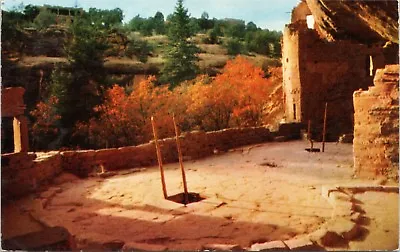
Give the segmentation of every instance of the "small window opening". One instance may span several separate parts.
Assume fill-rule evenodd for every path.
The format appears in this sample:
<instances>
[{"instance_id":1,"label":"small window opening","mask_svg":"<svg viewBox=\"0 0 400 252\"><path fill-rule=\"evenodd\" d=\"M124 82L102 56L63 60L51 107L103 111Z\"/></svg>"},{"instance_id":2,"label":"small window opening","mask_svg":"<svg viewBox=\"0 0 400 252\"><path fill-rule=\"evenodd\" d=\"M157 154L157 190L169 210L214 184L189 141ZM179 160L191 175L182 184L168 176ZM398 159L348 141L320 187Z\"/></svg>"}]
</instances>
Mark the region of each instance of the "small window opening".
<instances>
[{"instance_id":1,"label":"small window opening","mask_svg":"<svg viewBox=\"0 0 400 252\"><path fill-rule=\"evenodd\" d=\"M306 17L307 27L310 29L314 29L314 25L315 23L313 15L307 15Z\"/></svg>"},{"instance_id":2,"label":"small window opening","mask_svg":"<svg viewBox=\"0 0 400 252\"><path fill-rule=\"evenodd\" d=\"M296 120L296 104L293 104L293 119Z\"/></svg>"},{"instance_id":3,"label":"small window opening","mask_svg":"<svg viewBox=\"0 0 400 252\"><path fill-rule=\"evenodd\" d=\"M369 57L369 75L372 76L373 76L374 72L373 59L371 55Z\"/></svg>"}]
</instances>

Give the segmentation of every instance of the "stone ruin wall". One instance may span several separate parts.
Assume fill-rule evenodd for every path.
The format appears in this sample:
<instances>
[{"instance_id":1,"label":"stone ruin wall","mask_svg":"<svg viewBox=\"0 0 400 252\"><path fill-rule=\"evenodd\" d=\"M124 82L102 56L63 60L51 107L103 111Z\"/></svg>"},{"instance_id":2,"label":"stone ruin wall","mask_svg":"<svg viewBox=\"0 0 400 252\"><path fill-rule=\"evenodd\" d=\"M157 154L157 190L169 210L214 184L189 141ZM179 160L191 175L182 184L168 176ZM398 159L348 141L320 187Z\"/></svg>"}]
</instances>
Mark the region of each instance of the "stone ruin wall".
<instances>
[{"instance_id":1,"label":"stone ruin wall","mask_svg":"<svg viewBox=\"0 0 400 252\"><path fill-rule=\"evenodd\" d=\"M316 140L321 135L325 102L328 102L328 119L327 140L335 140L342 134L353 132L353 110L352 93L359 89L366 89L372 82L376 69L384 67L390 60L384 56L396 54L395 49L390 53L380 45L366 45L348 41L341 41L329 42L322 40L316 30L308 29L304 19L285 27L283 38L283 85L285 96L285 114L287 122L301 122L306 124L308 120L312 120L312 127Z\"/></svg>"},{"instance_id":2,"label":"stone ruin wall","mask_svg":"<svg viewBox=\"0 0 400 252\"><path fill-rule=\"evenodd\" d=\"M374 80L374 86L370 87L368 91L359 91L355 92L353 97L355 110L354 119L355 119L353 149L354 153L354 164L355 174L361 177L371 177L382 176L398 180L399 152L399 65L389 65L384 69L378 70Z\"/></svg>"},{"instance_id":3,"label":"stone ruin wall","mask_svg":"<svg viewBox=\"0 0 400 252\"><path fill-rule=\"evenodd\" d=\"M24 115L26 106L25 106L23 97L25 92L24 88L18 87L12 88L3 88L1 91L1 118L13 118L13 132L10 134L13 135L14 147L14 152L27 152L29 147L28 130L28 118ZM2 129L1 139L2 141L9 136L3 133L4 129ZM4 127L4 125L2 122L2 127Z\"/></svg>"},{"instance_id":4,"label":"stone ruin wall","mask_svg":"<svg viewBox=\"0 0 400 252\"><path fill-rule=\"evenodd\" d=\"M299 60L299 36L293 29L293 33L289 27L285 27L283 38L282 53L283 84L284 100L285 120L288 122L301 122L300 111L301 97L300 93L301 87L300 83Z\"/></svg>"},{"instance_id":5,"label":"stone ruin wall","mask_svg":"<svg viewBox=\"0 0 400 252\"><path fill-rule=\"evenodd\" d=\"M309 33L300 40L300 60L304 64L300 69L300 81L302 84L302 119L305 120L311 119L314 123L315 130L320 133L322 132L324 105L328 102L327 126L328 124L327 139L336 140L340 134L349 133L353 131L353 111L352 95L355 90L361 89L366 89L370 84L373 78L370 74L370 56L372 57L375 69L371 70L373 75L376 67L382 67L384 63L380 48L357 44L345 41L339 41L332 43L326 43L318 39L317 34L311 30L314 33Z\"/></svg>"},{"instance_id":6,"label":"stone ruin wall","mask_svg":"<svg viewBox=\"0 0 400 252\"><path fill-rule=\"evenodd\" d=\"M157 159L154 141L142 145L108 149L94 150L70 151L54 151L46 153L21 153L1 154L2 168L1 172L2 178L2 197L9 198L19 197L35 191L39 186L48 182L53 178L62 172L66 171L82 177L86 177L93 171L99 171L99 165L103 164L105 169L109 171L155 165L157 164ZM273 141L275 137L280 136L287 140L300 138L300 128L298 124L282 124L278 132L270 132L268 128L264 127L246 128L234 128L211 132L195 131L181 134L180 138L182 152L185 160L202 158L208 156L213 155L215 150L221 152L241 146L266 142ZM177 162L178 160L175 138L160 139L159 141L161 148L163 163Z\"/></svg>"},{"instance_id":7,"label":"stone ruin wall","mask_svg":"<svg viewBox=\"0 0 400 252\"><path fill-rule=\"evenodd\" d=\"M19 197L35 191L41 185L62 172L62 161L61 156L54 153L40 157L34 153L12 153L8 154L2 154L1 159L1 182L2 198Z\"/></svg>"}]
</instances>

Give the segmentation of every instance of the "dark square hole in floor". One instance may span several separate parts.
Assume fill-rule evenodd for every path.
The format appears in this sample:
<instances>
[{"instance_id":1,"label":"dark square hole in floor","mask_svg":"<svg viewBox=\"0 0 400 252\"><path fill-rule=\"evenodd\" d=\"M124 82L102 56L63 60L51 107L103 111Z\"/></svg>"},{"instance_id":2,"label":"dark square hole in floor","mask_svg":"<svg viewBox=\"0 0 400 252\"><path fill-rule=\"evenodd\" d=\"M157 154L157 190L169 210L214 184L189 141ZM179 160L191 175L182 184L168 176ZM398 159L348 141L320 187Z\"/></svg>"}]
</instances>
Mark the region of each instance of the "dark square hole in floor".
<instances>
[{"instance_id":1,"label":"dark square hole in floor","mask_svg":"<svg viewBox=\"0 0 400 252\"><path fill-rule=\"evenodd\" d=\"M197 193L191 192L189 192L188 195L188 203L186 204L195 203L201 201L205 199L206 198ZM167 201L168 200L181 204L185 204L185 195L184 193L181 193L167 197Z\"/></svg>"},{"instance_id":2,"label":"dark square hole in floor","mask_svg":"<svg viewBox=\"0 0 400 252\"><path fill-rule=\"evenodd\" d=\"M320 152L320 149L318 148L306 148L305 150L309 152Z\"/></svg>"}]
</instances>

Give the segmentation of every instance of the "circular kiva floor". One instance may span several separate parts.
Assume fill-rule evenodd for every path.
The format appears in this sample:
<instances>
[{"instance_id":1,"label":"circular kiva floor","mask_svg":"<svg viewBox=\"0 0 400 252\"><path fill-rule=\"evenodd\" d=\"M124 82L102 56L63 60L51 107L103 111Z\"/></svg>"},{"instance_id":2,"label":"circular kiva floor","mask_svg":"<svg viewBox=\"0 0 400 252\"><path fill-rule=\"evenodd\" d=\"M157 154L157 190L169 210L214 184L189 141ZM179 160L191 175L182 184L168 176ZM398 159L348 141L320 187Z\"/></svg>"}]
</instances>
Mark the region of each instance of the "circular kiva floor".
<instances>
[{"instance_id":1,"label":"circular kiva floor","mask_svg":"<svg viewBox=\"0 0 400 252\"><path fill-rule=\"evenodd\" d=\"M299 142L287 143L270 143L258 146L246 147L200 160L188 161L184 162L189 192L198 193L202 200L185 205L164 199L163 195L158 167L151 167L138 171L132 170L120 171L117 175L103 179L96 177L56 185L58 192L47 201L44 209L38 214L38 218L48 224L66 227L76 239L80 248L99 248L109 242L125 244L126 249L131 243L133 248L144 248L148 250L196 250L204 248L204 244L236 244L248 249L254 243L278 240L286 240L298 235L313 232L331 218L332 208L321 195L321 185L351 181L352 164L351 146L328 145L325 153L309 153L304 150L306 142ZM183 192L181 172L178 164L164 165L168 197Z\"/></svg>"}]
</instances>

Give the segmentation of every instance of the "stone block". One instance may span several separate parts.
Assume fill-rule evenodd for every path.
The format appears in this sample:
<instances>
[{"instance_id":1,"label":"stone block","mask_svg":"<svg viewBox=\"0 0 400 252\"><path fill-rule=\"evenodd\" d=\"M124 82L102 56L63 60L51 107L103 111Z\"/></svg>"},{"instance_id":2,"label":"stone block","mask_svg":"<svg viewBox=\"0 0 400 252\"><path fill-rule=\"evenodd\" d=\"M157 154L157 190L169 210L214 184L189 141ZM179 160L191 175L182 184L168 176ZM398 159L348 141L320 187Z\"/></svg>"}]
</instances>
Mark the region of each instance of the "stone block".
<instances>
[{"instance_id":1,"label":"stone block","mask_svg":"<svg viewBox=\"0 0 400 252\"><path fill-rule=\"evenodd\" d=\"M273 241L269 242L261 243L256 243L251 246L250 251L275 251L284 250L288 250L288 247L281 241Z\"/></svg>"},{"instance_id":2,"label":"stone block","mask_svg":"<svg viewBox=\"0 0 400 252\"><path fill-rule=\"evenodd\" d=\"M97 175L102 178L106 178L111 177L117 175L117 174L116 172L108 171L103 173L98 173Z\"/></svg>"},{"instance_id":3,"label":"stone block","mask_svg":"<svg viewBox=\"0 0 400 252\"><path fill-rule=\"evenodd\" d=\"M235 244L206 244L202 246L203 250L209 250L226 251L241 251L244 249L239 246L241 245Z\"/></svg>"},{"instance_id":4,"label":"stone block","mask_svg":"<svg viewBox=\"0 0 400 252\"><path fill-rule=\"evenodd\" d=\"M331 231L326 231L324 235L321 237L320 241L322 245L327 246L333 247L334 246L338 244L341 244L343 240L343 238L336 233Z\"/></svg>"},{"instance_id":5,"label":"stone block","mask_svg":"<svg viewBox=\"0 0 400 252\"><path fill-rule=\"evenodd\" d=\"M114 241L110 241L103 243L102 248L108 251L114 251L121 250L125 244L125 242L120 240L112 240Z\"/></svg>"},{"instance_id":6,"label":"stone block","mask_svg":"<svg viewBox=\"0 0 400 252\"><path fill-rule=\"evenodd\" d=\"M320 247L312 242L309 238L295 238L293 239L284 241L285 245L291 250L306 251L313 251L320 250Z\"/></svg>"},{"instance_id":7,"label":"stone block","mask_svg":"<svg viewBox=\"0 0 400 252\"><path fill-rule=\"evenodd\" d=\"M334 232L341 236L345 239L347 240L351 240L355 238L359 235L361 230L360 227L349 219L345 218L336 218L331 220L327 223L327 227L328 231Z\"/></svg>"},{"instance_id":8,"label":"stone block","mask_svg":"<svg viewBox=\"0 0 400 252\"><path fill-rule=\"evenodd\" d=\"M349 203L350 203L350 209L351 207L351 202L350 202L352 197L342 192L337 191L333 191L329 193L329 197L328 200L331 205L335 206L340 204L341 205L345 205Z\"/></svg>"},{"instance_id":9,"label":"stone block","mask_svg":"<svg viewBox=\"0 0 400 252\"><path fill-rule=\"evenodd\" d=\"M358 212L353 212L352 214L351 212L350 219L350 220L356 223L360 223L362 220L362 214Z\"/></svg>"},{"instance_id":10,"label":"stone block","mask_svg":"<svg viewBox=\"0 0 400 252\"><path fill-rule=\"evenodd\" d=\"M324 246L334 247L336 244L340 244L343 242L343 238L341 236L334 232L328 230L324 227L325 228L320 228L319 230L312 232L314 233L309 234L309 238L310 240L318 243Z\"/></svg>"},{"instance_id":11,"label":"stone block","mask_svg":"<svg viewBox=\"0 0 400 252\"><path fill-rule=\"evenodd\" d=\"M24 163L31 162L35 159L36 159L37 155L33 153L24 153L18 152L20 153L16 153L2 154L1 156L1 160L2 168L5 167L5 168L8 166L24 164Z\"/></svg>"},{"instance_id":12,"label":"stone block","mask_svg":"<svg viewBox=\"0 0 400 252\"><path fill-rule=\"evenodd\" d=\"M336 205L336 203L339 204L347 202L351 202L352 198L352 196L340 191L333 191L329 193L329 197Z\"/></svg>"},{"instance_id":13,"label":"stone block","mask_svg":"<svg viewBox=\"0 0 400 252\"><path fill-rule=\"evenodd\" d=\"M343 217L347 217L351 216L351 215L353 211L353 206L350 202L349 204L339 204L335 205L333 210L332 213L332 218Z\"/></svg>"}]
</instances>

